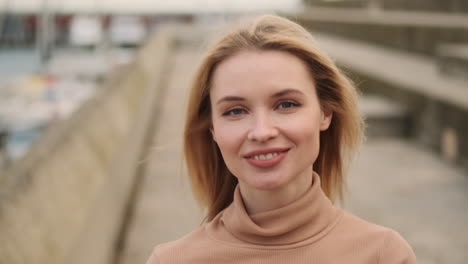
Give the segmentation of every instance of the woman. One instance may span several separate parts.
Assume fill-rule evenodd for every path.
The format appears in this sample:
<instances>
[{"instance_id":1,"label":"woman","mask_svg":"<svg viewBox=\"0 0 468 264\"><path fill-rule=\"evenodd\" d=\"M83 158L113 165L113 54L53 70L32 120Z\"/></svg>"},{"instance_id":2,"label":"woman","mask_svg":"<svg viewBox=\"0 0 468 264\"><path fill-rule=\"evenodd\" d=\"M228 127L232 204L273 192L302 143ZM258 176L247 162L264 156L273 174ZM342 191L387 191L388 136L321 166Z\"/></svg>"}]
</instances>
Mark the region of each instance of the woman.
<instances>
[{"instance_id":1,"label":"woman","mask_svg":"<svg viewBox=\"0 0 468 264\"><path fill-rule=\"evenodd\" d=\"M409 245L395 231L369 223L333 206L333 202L342 198L346 165L362 139L362 121L357 108L356 89L326 55L318 49L311 35L300 26L284 18L268 15L260 17L224 35L208 52L196 74L191 92L185 129L184 148L189 174L194 192L200 203L207 209L206 222L196 230L179 240L157 246L149 260L148 264L167 263L344 263L415 263L415 257Z\"/></svg>"}]
</instances>

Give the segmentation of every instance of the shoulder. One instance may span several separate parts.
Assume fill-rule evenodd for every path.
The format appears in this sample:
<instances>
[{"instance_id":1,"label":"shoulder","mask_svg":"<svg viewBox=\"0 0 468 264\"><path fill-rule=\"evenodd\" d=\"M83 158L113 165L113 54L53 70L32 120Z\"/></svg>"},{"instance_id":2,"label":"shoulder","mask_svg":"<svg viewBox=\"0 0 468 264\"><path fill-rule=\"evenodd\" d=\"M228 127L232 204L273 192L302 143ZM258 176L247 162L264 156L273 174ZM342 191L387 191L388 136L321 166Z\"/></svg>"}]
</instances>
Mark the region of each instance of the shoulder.
<instances>
[{"instance_id":1,"label":"shoulder","mask_svg":"<svg viewBox=\"0 0 468 264\"><path fill-rule=\"evenodd\" d=\"M374 249L376 253L377 263L384 264L386 263L391 264L411 264L416 263L416 258L411 247L405 239L397 232L395 230L372 223L353 215L345 211L341 223L336 227L339 229L335 231L340 232L344 239L349 239L349 242L362 244Z\"/></svg>"},{"instance_id":2,"label":"shoulder","mask_svg":"<svg viewBox=\"0 0 468 264\"><path fill-rule=\"evenodd\" d=\"M412 249L408 243L404 240L400 234L393 230L389 229L388 230L383 238L383 243L382 247L380 251L378 263L402 263L409 264L416 263L416 258L414 253Z\"/></svg>"},{"instance_id":3,"label":"shoulder","mask_svg":"<svg viewBox=\"0 0 468 264\"><path fill-rule=\"evenodd\" d=\"M151 255L146 264L154 264L167 263L166 259L170 259L172 263L183 263L183 261L178 261L178 259L183 258L187 258L191 254L202 251L201 250L210 240L207 236L204 228L206 227L202 226L177 240L157 245L153 250ZM181 254L182 251L185 254Z\"/></svg>"}]
</instances>

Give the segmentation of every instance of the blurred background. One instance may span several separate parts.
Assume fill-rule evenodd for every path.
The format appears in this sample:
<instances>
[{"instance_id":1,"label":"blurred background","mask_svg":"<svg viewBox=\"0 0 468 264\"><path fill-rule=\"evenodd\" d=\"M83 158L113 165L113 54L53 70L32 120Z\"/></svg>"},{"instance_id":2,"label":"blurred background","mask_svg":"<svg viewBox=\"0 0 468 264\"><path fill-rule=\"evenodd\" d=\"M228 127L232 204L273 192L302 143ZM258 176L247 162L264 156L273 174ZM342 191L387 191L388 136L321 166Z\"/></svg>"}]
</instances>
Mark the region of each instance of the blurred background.
<instances>
[{"instance_id":1,"label":"blurred background","mask_svg":"<svg viewBox=\"0 0 468 264\"><path fill-rule=\"evenodd\" d=\"M411 244L420 263L468 263L468 56L468 0L237 0L167 0L0 0L0 238L0 263L144 263L155 245L178 238L199 226L203 214L193 202L182 159L181 144L187 89L204 47L229 24L245 17L268 13L275 13L292 19L311 31L319 46L328 53L359 88L361 111L366 120L366 141L350 169L348 191L343 207L363 218L395 229Z\"/></svg>"}]
</instances>

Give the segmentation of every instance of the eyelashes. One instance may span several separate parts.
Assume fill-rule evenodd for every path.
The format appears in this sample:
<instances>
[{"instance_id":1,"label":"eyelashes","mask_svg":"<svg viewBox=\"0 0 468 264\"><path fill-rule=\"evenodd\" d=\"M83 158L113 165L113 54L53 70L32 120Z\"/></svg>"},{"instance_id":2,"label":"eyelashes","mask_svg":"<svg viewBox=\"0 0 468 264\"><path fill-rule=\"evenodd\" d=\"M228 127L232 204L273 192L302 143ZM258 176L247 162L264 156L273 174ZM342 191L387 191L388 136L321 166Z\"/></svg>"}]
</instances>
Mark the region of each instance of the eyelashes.
<instances>
[{"instance_id":1,"label":"eyelashes","mask_svg":"<svg viewBox=\"0 0 468 264\"><path fill-rule=\"evenodd\" d=\"M276 109L287 109L295 107L299 107L300 105L300 104L294 101L288 100L287 101L283 101L278 104L277 103Z\"/></svg>"},{"instance_id":2,"label":"eyelashes","mask_svg":"<svg viewBox=\"0 0 468 264\"><path fill-rule=\"evenodd\" d=\"M245 110L241 108L233 108L223 113L222 116L236 116L241 114L246 113L246 110Z\"/></svg>"},{"instance_id":3,"label":"eyelashes","mask_svg":"<svg viewBox=\"0 0 468 264\"><path fill-rule=\"evenodd\" d=\"M285 100L277 103L274 107L275 110L278 110L286 113L292 111L293 109L301 106L301 104L295 101L291 100ZM234 107L222 113L222 116L232 116L230 117L239 116L245 114L249 113L248 112L245 108L241 107Z\"/></svg>"}]
</instances>

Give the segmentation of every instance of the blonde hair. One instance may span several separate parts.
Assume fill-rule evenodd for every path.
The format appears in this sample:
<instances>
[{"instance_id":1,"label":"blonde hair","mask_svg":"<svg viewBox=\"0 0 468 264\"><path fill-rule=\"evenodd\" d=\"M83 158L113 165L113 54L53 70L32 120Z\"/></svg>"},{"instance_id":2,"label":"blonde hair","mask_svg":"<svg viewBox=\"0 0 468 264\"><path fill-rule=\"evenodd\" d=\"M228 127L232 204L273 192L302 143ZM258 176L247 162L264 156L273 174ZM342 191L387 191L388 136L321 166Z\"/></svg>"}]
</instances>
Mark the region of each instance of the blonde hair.
<instances>
[{"instance_id":1,"label":"blonde hair","mask_svg":"<svg viewBox=\"0 0 468 264\"><path fill-rule=\"evenodd\" d=\"M357 93L355 87L347 77L341 73L330 58L317 47L311 35L301 26L287 19L272 15L265 15L256 18L248 23L234 29L226 34L211 47L203 59L194 78L189 99L186 123L184 133L184 153L194 194L198 201L207 211L205 220L210 221L232 202L233 194L237 181L228 169L216 144L213 139L210 131L211 125L210 90L213 73L217 66L223 61L241 51L250 50L276 50L290 53L305 62L315 82L318 96L322 109L333 112L333 117L329 128L320 134L320 151L313 168L321 177L322 188L331 201L341 200L345 184L344 176L347 165L362 140L362 132L363 122L357 107Z\"/></svg>"}]
</instances>

